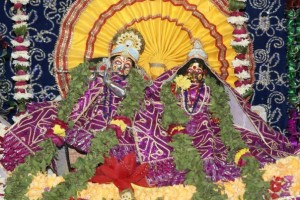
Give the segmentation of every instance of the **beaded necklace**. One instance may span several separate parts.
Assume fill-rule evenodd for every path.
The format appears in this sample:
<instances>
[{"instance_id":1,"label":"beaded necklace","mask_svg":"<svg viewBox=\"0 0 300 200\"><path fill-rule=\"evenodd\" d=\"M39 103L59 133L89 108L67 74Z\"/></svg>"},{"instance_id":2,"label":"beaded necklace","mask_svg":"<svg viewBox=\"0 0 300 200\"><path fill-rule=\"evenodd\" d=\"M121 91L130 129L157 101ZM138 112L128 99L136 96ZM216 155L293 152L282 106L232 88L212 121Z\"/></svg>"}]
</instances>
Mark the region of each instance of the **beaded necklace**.
<instances>
[{"instance_id":1,"label":"beaded necklace","mask_svg":"<svg viewBox=\"0 0 300 200\"><path fill-rule=\"evenodd\" d=\"M182 93L182 106L186 112L190 114L190 115L194 115L198 114L201 110L205 102L207 94L207 89L204 84L202 84L197 91L196 95L196 99L192 105L192 109L191 110L188 104L189 95L188 94L188 90L183 90ZM201 94L203 91L204 89L204 94L203 99L198 110L195 113L195 109L196 109L198 104L200 100Z\"/></svg>"}]
</instances>

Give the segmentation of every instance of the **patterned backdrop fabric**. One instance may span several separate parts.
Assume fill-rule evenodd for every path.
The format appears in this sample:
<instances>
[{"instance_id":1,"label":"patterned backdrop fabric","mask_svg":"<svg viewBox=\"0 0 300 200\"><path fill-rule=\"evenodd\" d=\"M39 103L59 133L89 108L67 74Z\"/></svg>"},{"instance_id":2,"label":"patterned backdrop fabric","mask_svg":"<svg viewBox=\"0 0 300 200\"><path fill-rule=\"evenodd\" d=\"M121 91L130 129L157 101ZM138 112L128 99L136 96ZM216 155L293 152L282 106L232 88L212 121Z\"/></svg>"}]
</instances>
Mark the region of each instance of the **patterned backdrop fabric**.
<instances>
[{"instance_id":1,"label":"patterned backdrop fabric","mask_svg":"<svg viewBox=\"0 0 300 200\"><path fill-rule=\"evenodd\" d=\"M26 12L29 16L28 24L30 45L30 49L29 53L31 57L31 65L30 69L31 77L30 83L32 86L34 97L33 101L41 102L42 101L55 99L59 94L59 92L53 74L53 51L59 32L59 25L64 15L74 0L67 0L63 1L55 0L31 0L27 6ZM1 79L0 84L0 101L1 113L8 113L9 101L13 101L13 90L14 82L10 77L14 75L14 70L12 67L9 55L5 60L1 58L0 67L0 75ZM0 12L0 35L3 35L5 41L9 42L13 38L15 37L12 32L13 21L11 20L13 4L9 0L0 1L0 8L2 9ZM12 116L6 115L10 118Z\"/></svg>"},{"instance_id":2,"label":"patterned backdrop fabric","mask_svg":"<svg viewBox=\"0 0 300 200\"><path fill-rule=\"evenodd\" d=\"M255 92L252 101L252 105L260 105L266 109L268 121L270 125L280 132L285 133L286 121L286 94L287 88L285 63L285 38L286 36L284 26L284 0L247 0L247 12L249 16L249 24L248 29L251 33L254 40L254 49L256 64L256 82L254 86ZM64 15L74 0L67 0L63 1L55 0L31 0L27 7L27 13L29 13L29 33L31 44L30 52L32 65L31 66L31 83L33 87L34 97L34 101L54 100L59 94L53 74L53 52L59 29L59 25ZM12 67L10 58L7 58L5 64L3 58L0 63L0 104L1 112L8 112L8 100L13 100L13 93L12 89L14 84L10 77L13 75L14 71ZM11 9L12 3L8 0L2 0L0 3L0 35L4 35L5 40L8 41L15 36L12 35L12 25L13 21L9 18L13 15Z\"/></svg>"},{"instance_id":3,"label":"patterned backdrop fabric","mask_svg":"<svg viewBox=\"0 0 300 200\"><path fill-rule=\"evenodd\" d=\"M254 40L254 53L256 65L255 74L255 78L256 80L254 86L255 91L252 100L252 105L259 105L265 108L267 116L268 122L274 129L286 135L287 113L287 93L288 89L286 67L286 47L285 43L286 39L285 18L284 14L285 8L285 0L248 0L246 10L249 16L248 29L251 33L252 37Z\"/></svg>"}]
</instances>

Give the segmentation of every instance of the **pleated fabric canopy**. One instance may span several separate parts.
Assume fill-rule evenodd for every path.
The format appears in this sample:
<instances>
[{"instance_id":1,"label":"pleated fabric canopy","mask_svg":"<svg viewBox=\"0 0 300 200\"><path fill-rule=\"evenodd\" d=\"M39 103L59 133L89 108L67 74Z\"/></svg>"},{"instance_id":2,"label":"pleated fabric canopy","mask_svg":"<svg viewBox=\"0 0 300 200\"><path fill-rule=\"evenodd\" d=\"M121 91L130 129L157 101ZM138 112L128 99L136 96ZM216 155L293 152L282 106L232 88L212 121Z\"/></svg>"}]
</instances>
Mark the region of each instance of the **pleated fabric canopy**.
<instances>
[{"instance_id":1,"label":"pleated fabric canopy","mask_svg":"<svg viewBox=\"0 0 300 200\"><path fill-rule=\"evenodd\" d=\"M192 49L192 42L196 39L200 40L204 49L208 56L208 63L213 70L220 74L221 77L234 87L233 83L238 79L234 75L231 61L235 58L236 54L234 50L230 44L232 39L233 26L226 21L229 15L228 4L227 0L189 0L89 0L77 0L70 8L61 24L60 33L55 50L55 59L56 77L62 96L65 96L68 90L69 77L67 72L86 60L99 57L108 57L110 51L113 47L111 42L114 36L117 32L126 28L135 28L142 34L145 40L145 49L140 58L138 64L141 67L154 79L166 70L183 64L186 60L188 52Z\"/></svg>"}]
</instances>

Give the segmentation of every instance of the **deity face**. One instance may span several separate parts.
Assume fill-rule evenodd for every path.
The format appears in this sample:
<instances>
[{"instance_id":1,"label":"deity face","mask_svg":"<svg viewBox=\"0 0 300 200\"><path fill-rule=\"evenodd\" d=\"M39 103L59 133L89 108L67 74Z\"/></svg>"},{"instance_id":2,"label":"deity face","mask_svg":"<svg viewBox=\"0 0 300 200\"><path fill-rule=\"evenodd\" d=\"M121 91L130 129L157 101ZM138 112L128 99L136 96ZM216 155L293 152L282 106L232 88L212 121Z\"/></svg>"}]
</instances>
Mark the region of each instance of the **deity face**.
<instances>
[{"instance_id":1,"label":"deity face","mask_svg":"<svg viewBox=\"0 0 300 200\"><path fill-rule=\"evenodd\" d=\"M114 72L116 72L121 75L126 75L124 76L128 75L133 65L133 64L131 59L123 56L117 56L113 59L112 64L112 68Z\"/></svg>"},{"instance_id":2,"label":"deity face","mask_svg":"<svg viewBox=\"0 0 300 200\"><path fill-rule=\"evenodd\" d=\"M204 67L200 64L196 62L192 63L191 63L187 70L185 75L190 79L192 83L199 83L204 79L205 75L203 68Z\"/></svg>"}]
</instances>

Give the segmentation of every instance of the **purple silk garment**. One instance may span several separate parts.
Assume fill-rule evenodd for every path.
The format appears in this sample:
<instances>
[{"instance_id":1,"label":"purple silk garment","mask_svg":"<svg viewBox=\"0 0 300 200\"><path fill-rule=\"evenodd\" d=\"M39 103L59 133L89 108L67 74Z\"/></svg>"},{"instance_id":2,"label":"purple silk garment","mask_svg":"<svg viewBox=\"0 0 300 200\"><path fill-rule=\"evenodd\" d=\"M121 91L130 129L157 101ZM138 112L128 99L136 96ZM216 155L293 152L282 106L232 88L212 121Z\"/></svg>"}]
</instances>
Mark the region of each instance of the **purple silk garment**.
<instances>
[{"instance_id":1,"label":"purple silk garment","mask_svg":"<svg viewBox=\"0 0 300 200\"><path fill-rule=\"evenodd\" d=\"M137 113L134 122L134 134L137 141L137 148L140 162L145 162L150 164L151 168L148 178L149 182L158 185L170 185L178 183L184 179L184 172L177 172L173 163L173 159L170 155L171 149L167 144L170 139L161 126L160 122L163 105L160 104L159 94L161 90L162 83L175 77L177 70L174 68L160 76L151 87L145 91L146 95L145 99L146 105L146 110ZM191 90L188 97L183 92L177 96L180 107L185 110L190 119L186 126L189 135L193 137L193 144L198 151L200 156L203 160L205 174L214 181L225 180L232 180L240 174L240 169L233 163L228 163L226 160L228 150L221 141L220 133L220 129L216 123L211 118L208 108L210 101L210 88L205 85L205 89L200 90L197 94L197 90ZM273 162L278 158L285 157L292 154L293 150L287 138L271 129L258 115L250 110L250 106L243 100L241 96L226 83L220 79L216 73L215 75L222 82L230 98L229 102L235 128L239 131L243 139L249 147L251 153L259 160L262 165L269 162ZM193 103L190 105L187 98L191 98ZM167 176L173 173L173 178ZM196 100L199 95L199 99Z\"/></svg>"},{"instance_id":2,"label":"purple silk garment","mask_svg":"<svg viewBox=\"0 0 300 200\"><path fill-rule=\"evenodd\" d=\"M34 155L39 149L40 151L39 143L45 139L44 135L49 128L52 128L53 122L57 116L57 102L43 102L41 103L32 103L28 105L28 114L18 122L11 126L5 134L2 145L3 145L3 157L1 160L3 167L9 171L13 171L15 167L24 162L26 157L30 155Z\"/></svg>"},{"instance_id":3,"label":"purple silk garment","mask_svg":"<svg viewBox=\"0 0 300 200\"><path fill-rule=\"evenodd\" d=\"M170 142L171 138L161 126L161 115L162 115L164 106L160 100L160 97L159 97L162 85L173 73L173 71L169 71L154 81L152 85L146 88L144 101L145 103L145 108L137 112L133 120L132 133L135 139L138 158L140 163L148 163L150 167L149 173L147 176L148 183L151 185L162 186L173 185L183 183L184 181L185 172L176 171L173 159L171 155L173 149L167 144Z\"/></svg>"},{"instance_id":4,"label":"purple silk garment","mask_svg":"<svg viewBox=\"0 0 300 200\"><path fill-rule=\"evenodd\" d=\"M74 127L66 131L66 143L73 147L77 150L84 153L88 152L91 145L91 141L94 137L94 133L105 130L109 124L111 120L116 114L117 109L122 99L114 94L105 84L102 77L99 76L93 81L89 85L89 89L85 93L78 101L78 103L71 113L70 118L74 123ZM127 82L124 78L116 74L112 75L111 80L115 82L124 87L126 86Z\"/></svg>"}]
</instances>

